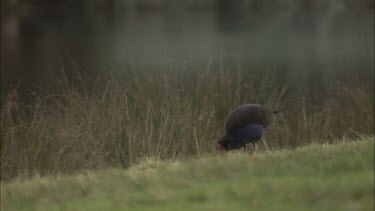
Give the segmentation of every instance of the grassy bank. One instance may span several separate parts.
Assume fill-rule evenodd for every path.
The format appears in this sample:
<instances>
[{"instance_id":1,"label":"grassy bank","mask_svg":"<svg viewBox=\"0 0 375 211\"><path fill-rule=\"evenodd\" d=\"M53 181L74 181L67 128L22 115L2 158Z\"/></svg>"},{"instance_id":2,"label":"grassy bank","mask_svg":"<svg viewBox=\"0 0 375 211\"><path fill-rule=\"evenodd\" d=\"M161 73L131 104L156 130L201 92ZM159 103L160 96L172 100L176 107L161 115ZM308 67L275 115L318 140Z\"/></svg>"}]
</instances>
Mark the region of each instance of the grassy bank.
<instances>
[{"instance_id":1,"label":"grassy bank","mask_svg":"<svg viewBox=\"0 0 375 211\"><path fill-rule=\"evenodd\" d=\"M254 74L243 70L209 66L198 70L162 70L155 72L140 69L136 71L126 71L122 76L114 76L117 80L103 78L88 85L88 80L71 81L63 74L56 79L56 91L49 91L44 94L35 94L32 103L26 105L20 104L16 91L10 92L3 100L1 108L1 180L8 180L16 177L65 173L119 166L126 167L145 157L157 157L161 159L176 159L208 153L214 151L214 144L223 134L223 124L228 113L237 106L244 103L258 103L267 105L270 109L279 111L277 124L268 132L266 138L259 145L261 150L267 150L296 147L321 140L332 140L344 137L357 138L367 134L373 134L374 117L373 85L365 81L359 82L352 76L350 82L338 79L307 88L283 83L271 74Z\"/></svg>"},{"instance_id":2,"label":"grassy bank","mask_svg":"<svg viewBox=\"0 0 375 211\"><path fill-rule=\"evenodd\" d=\"M331 145L314 144L293 150L287 150L259 153L250 157L243 153L231 153L224 155L207 155L199 158L176 162L165 162L155 159L149 159L127 170L114 169L69 176L54 176L24 180L17 180L6 184L2 183L1 191L2 203L2 210L117 210L193 210L297 210L373 210L374 184L374 137L363 140L353 141L345 141Z\"/></svg>"}]
</instances>

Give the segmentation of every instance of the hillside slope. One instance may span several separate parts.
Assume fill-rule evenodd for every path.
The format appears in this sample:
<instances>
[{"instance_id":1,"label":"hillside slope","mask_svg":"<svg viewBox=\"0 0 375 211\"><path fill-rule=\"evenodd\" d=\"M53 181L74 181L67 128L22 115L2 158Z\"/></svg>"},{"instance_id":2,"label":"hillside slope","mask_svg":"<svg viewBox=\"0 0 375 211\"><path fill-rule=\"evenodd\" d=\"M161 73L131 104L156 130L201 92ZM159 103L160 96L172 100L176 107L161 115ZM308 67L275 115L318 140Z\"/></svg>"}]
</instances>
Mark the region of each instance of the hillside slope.
<instances>
[{"instance_id":1,"label":"hillside slope","mask_svg":"<svg viewBox=\"0 0 375 211\"><path fill-rule=\"evenodd\" d=\"M362 210L374 210L374 142L372 137L367 139L353 142L349 141L334 145L312 145L294 150L284 150L276 152L259 153L251 157L243 153L233 153L203 156L199 158L176 162L163 162L151 159L146 160L142 163L128 170L114 169L70 176L60 176L37 178L10 182L1 185L1 205L3 211L20 210L159 210L270 210Z\"/></svg>"}]
</instances>

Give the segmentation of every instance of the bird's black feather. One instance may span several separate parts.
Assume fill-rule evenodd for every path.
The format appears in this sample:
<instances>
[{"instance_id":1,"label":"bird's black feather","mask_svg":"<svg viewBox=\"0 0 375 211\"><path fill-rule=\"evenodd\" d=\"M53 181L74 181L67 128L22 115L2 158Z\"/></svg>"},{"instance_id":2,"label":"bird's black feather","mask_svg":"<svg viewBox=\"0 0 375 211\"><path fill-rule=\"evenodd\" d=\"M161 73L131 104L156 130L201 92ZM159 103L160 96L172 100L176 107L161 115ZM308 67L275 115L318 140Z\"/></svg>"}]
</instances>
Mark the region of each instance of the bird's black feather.
<instances>
[{"instance_id":1,"label":"bird's black feather","mask_svg":"<svg viewBox=\"0 0 375 211\"><path fill-rule=\"evenodd\" d=\"M228 116L225 123L225 127L226 133L222 139L218 141L218 149L222 148L226 150L238 149L242 147L246 146L247 143L255 143L261 139L265 131L276 123L276 115L277 111L272 111L262 105L256 104L244 104L234 109Z\"/></svg>"},{"instance_id":2,"label":"bird's black feather","mask_svg":"<svg viewBox=\"0 0 375 211\"><path fill-rule=\"evenodd\" d=\"M245 104L236 108L229 114L225 123L226 132L230 134L231 132L239 129L244 127L249 124L258 124L262 125L265 129L267 129L273 125L275 123L276 119L275 114L270 110L264 106L257 104Z\"/></svg>"}]
</instances>

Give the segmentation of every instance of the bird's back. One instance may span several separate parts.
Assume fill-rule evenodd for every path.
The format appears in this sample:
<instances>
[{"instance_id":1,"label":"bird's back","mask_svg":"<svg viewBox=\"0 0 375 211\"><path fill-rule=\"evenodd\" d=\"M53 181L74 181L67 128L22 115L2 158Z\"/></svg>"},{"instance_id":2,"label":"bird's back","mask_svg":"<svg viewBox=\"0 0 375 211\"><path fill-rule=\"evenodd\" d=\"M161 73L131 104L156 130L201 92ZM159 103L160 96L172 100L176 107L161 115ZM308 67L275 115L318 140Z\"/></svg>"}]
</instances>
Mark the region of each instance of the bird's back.
<instances>
[{"instance_id":1,"label":"bird's back","mask_svg":"<svg viewBox=\"0 0 375 211\"><path fill-rule=\"evenodd\" d=\"M225 123L226 132L229 134L241 128L243 128L250 124L258 124L263 125L264 129L268 129L270 127L275 123L276 119L275 114L270 110L264 106L257 104L245 104L236 108L229 114Z\"/></svg>"}]
</instances>

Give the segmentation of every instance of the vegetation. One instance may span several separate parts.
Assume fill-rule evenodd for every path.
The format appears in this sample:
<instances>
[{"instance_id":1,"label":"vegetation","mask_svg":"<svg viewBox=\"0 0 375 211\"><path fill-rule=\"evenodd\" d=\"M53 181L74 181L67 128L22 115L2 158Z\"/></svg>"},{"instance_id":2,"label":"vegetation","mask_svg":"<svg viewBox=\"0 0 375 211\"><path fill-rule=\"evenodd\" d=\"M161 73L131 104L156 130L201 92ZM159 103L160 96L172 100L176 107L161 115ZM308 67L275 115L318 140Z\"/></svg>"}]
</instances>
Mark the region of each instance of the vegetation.
<instances>
[{"instance_id":1,"label":"vegetation","mask_svg":"<svg viewBox=\"0 0 375 211\"><path fill-rule=\"evenodd\" d=\"M292 150L285 150L261 153L250 156L242 152L201 156L200 158L176 162L163 162L158 159L148 159L127 170L113 169L68 176L60 175L41 178L37 177L26 180L16 180L2 185L1 189L2 205L2 210L12 211L33 210L190 210L194 209L205 210L317 210L356 210L369 211L374 209L373 199L374 195L374 142L372 137L364 140L352 141L344 140L337 144L314 144Z\"/></svg>"},{"instance_id":2,"label":"vegetation","mask_svg":"<svg viewBox=\"0 0 375 211\"><path fill-rule=\"evenodd\" d=\"M161 159L175 159L212 152L217 141L223 134L223 124L229 111L242 103L258 103L267 105L271 109L279 111L277 124L268 132L265 139L259 144L261 149L270 150L282 148L292 148L321 140L330 140L343 137L360 137L364 134L373 134L374 122L374 113L373 88L363 80L359 87L353 76L352 81L342 82L336 81L323 92L316 89L312 90L283 85L277 77L252 74L238 70L206 67L204 71L180 70L162 70L154 72L128 71L123 75L112 77L124 79L119 81L100 78L100 82L110 81L105 84L95 83L88 85L79 80L71 81L63 74L59 77L56 94L35 95L34 102L27 106L19 104L16 91L9 93L1 107L1 178L4 180L36 174L44 175L62 172L71 172L115 166L126 167L144 157L157 157ZM86 87L97 87L91 91Z\"/></svg>"},{"instance_id":3,"label":"vegetation","mask_svg":"<svg viewBox=\"0 0 375 211\"><path fill-rule=\"evenodd\" d=\"M223 134L223 125L226 117L230 110L243 103L258 103L267 105L271 109L279 111L277 124L268 132L266 138L259 145L261 149L266 150L285 148L292 148L321 140L332 140L344 137L357 138L367 134L373 134L374 117L373 85L364 81L357 83L354 76L350 81L335 81L327 83L327 87L310 89L296 88L302 86L283 85L278 78L272 75L268 76L220 67L208 67L203 70L166 70L142 72L143 70L127 71L121 76L112 76L123 80L112 80L101 78L97 81L87 85L88 81L70 81L63 73L58 77L56 90L34 96L34 101L28 105L20 105L16 90L3 99L1 110L1 180L38 174L43 175L72 172L109 167L127 167L145 157L157 157L163 160L184 158L214 151L214 145Z\"/></svg>"},{"instance_id":4,"label":"vegetation","mask_svg":"<svg viewBox=\"0 0 375 211\"><path fill-rule=\"evenodd\" d=\"M55 88L30 92L2 86L0 115L1 119L0 134L1 206L2 210L181 210L185 209L224 210L339 210L373 210L374 130L374 68L367 54L373 54L367 44L367 31L358 36L358 48L365 48L362 60L344 61L331 70L328 66L320 71L320 61L310 67L315 72L281 70L274 74L266 67L244 63L240 65L225 65L221 62L212 61L206 66L196 63L190 68L188 62L180 65L168 60L160 66L146 70L127 60L109 66L105 76L94 79L93 69L87 77L79 72L69 75L78 66L72 60L73 69L50 78L51 72L43 74ZM321 15L322 8L337 8L360 14L365 9L373 10L374 0L315 1L311 0L292 1L288 0L279 1L241 0L233 4L226 0L206 1L191 0L170 4L165 1L141 0L127 1L122 6L112 1L34 0L1 0L1 9L11 22L7 28L11 32L25 23L26 31L32 31L28 25L47 17L68 11L72 19L79 18L73 13L83 13L92 21L90 13L124 14L134 10L136 19L143 20L143 12L158 11L168 11L168 17L179 11L191 9L208 10L225 19L236 16L241 19L245 14L253 16L255 12L273 14L277 11L299 19L294 13ZM232 109L244 103L255 103L264 104L273 110L278 110L277 124L268 131L265 138L258 144L258 152L250 157L242 152L219 154L214 148L216 141L222 137L225 118ZM23 16L19 21L14 14ZM304 27L302 22L295 25Z\"/></svg>"}]
</instances>

